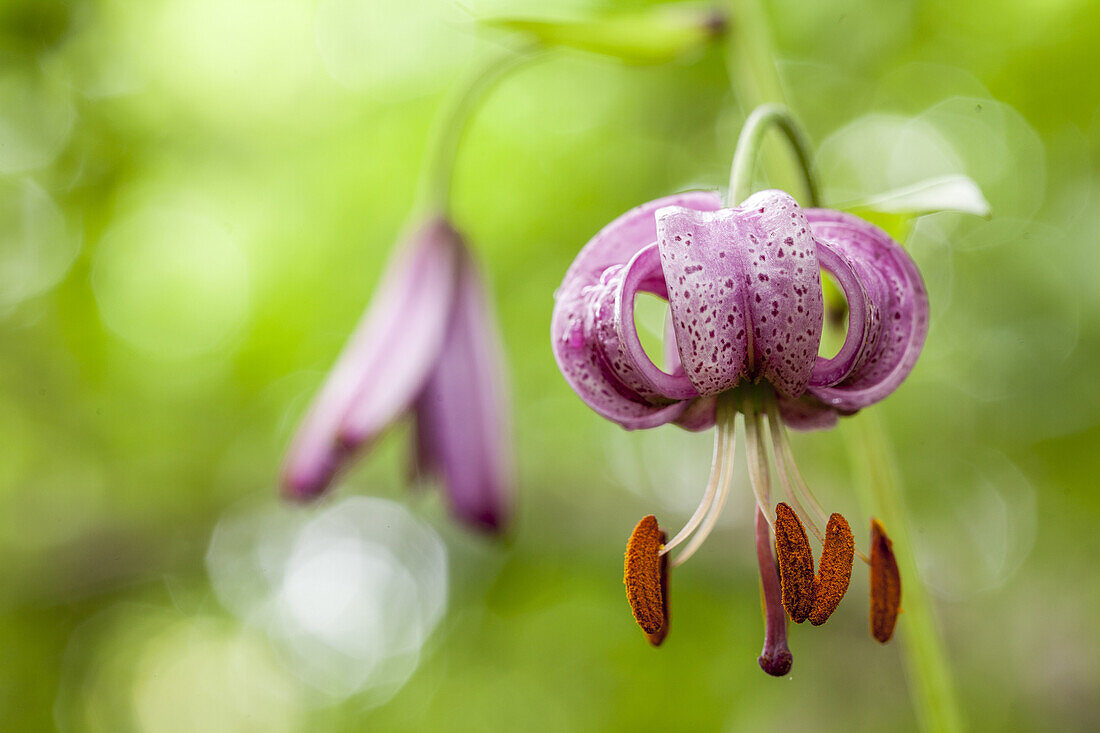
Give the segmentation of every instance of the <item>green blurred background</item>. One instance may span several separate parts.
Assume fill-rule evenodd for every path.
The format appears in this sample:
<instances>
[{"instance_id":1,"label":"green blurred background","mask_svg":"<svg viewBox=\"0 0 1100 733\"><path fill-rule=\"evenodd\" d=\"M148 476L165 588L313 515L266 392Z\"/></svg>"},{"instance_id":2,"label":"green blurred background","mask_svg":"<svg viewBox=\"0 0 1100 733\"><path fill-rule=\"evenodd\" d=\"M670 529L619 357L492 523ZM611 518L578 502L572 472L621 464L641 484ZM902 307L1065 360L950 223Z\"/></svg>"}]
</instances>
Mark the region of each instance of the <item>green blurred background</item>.
<instances>
[{"instance_id":1,"label":"green blurred background","mask_svg":"<svg viewBox=\"0 0 1100 733\"><path fill-rule=\"evenodd\" d=\"M473 121L458 163L453 211L488 273L506 341L513 391L520 492L516 527L502 543L453 527L436 493L406 488L406 427L398 428L317 508L282 508L273 479L292 428L362 310L413 203L432 118L456 75L503 40L477 30L473 16L503 13L559 17L635 6L631 3L408 0L4 0L0 17L0 728L4 730L131 731L464 730L916 730L899 644L880 646L867 634L866 575L857 568L849 596L826 628L791 628L795 665L789 678L769 679L755 665L763 634L750 529L751 498L742 474L716 536L674 578L672 635L660 651L649 648L630 617L621 586L623 542L639 517L652 511L674 528L690 514L707 475L711 439L672 428L627 434L588 411L558 376L547 342L552 293L580 245L624 209L675 190L723 185L744 110L731 92L720 45L664 66L631 66L584 52L554 51L503 80ZM910 380L877 410L896 448L922 578L932 593L965 716L973 730L1088 730L1100 723L1100 629L1096 628L1100 449L1100 223L1095 210L1100 171L1100 5L1082 0L915 2L769 0L765 4L786 97L811 134L828 201L839 202L947 172L977 180L994 210L991 220L939 213L906 224L906 242L926 277L934 315L926 349ZM865 526L843 428L794 438L800 466L828 507Z\"/></svg>"}]
</instances>

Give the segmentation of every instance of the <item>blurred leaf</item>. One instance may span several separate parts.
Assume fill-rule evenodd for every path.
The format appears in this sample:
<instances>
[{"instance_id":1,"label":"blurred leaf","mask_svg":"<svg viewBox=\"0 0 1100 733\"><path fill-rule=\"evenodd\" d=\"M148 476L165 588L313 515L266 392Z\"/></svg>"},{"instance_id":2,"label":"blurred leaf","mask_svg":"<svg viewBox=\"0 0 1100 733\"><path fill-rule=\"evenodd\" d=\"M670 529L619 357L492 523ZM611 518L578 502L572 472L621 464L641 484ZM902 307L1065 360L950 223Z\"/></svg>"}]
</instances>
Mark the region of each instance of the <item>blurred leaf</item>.
<instances>
[{"instance_id":1,"label":"blurred leaf","mask_svg":"<svg viewBox=\"0 0 1100 733\"><path fill-rule=\"evenodd\" d=\"M726 19L713 9L698 7L656 7L639 11L619 13L582 20L540 20L510 17L495 17L481 20L482 25L530 35L542 45L567 47L615 57L632 64L659 64L675 60L702 46L725 31Z\"/></svg>"},{"instance_id":2,"label":"blurred leaf","mask_svg":"<svg viewBox=\"0 0 1100 733\"><path fill-rule=\"evenodd\" d=\"M927 179L911 185L889 191L868 198L844 203L841 208L860 209L890 214L905 214L918 215L944 211L955 211L985 217L990 216L990 206L977 184L968 176L961 174L952 174Z\"/></svg>"}]
</instances>

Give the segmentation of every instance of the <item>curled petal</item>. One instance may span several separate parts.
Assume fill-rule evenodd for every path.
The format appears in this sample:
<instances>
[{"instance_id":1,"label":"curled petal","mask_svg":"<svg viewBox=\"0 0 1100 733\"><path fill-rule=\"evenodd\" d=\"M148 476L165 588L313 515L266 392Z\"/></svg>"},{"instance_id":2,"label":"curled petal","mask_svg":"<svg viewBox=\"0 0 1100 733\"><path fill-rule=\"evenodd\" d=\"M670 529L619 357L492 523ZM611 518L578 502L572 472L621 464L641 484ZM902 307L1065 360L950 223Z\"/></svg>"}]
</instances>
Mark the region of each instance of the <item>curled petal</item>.
<instances>
[{"instance_id":1,"label":"curled petal","mask_svg":"<svg viewBox=\"0 0 1100 733\"><path fill-rule=\"evenodd\" d=\"M698 432L714 427L716 420L717 396L705 396L691 401L686 410L674 421L679 427L692 432Z\"/></svg>"},{"instance_id":2,"label":"curled petal","mask_svg":"<svg viewBox=\"0 0 1100 733\"><path fill-rule=\"evenodd\" d=\"M510 516L513 475L509 457L511 440L501 345L479 278L468 256L463 256L454 311L440 357L415 405L417 461L421 469L440 476L454 515L473 526L494 531L504 526Z\"/></svg>"},{"instance_id":3,"label":"curled petal","mask_svg":"<svg viewBox=\"0 0 1100 733\"><path fill-rule=\"evenodd\" d=\"M701 395L712 395L732 388L745 378L762 378L772 384L781 396L798 397L809 383L820 342L823 306L816 246L803 211L789 195L778 191L764 191L750 197L737 208L712 212L669 207L657 212L658 239L680 359L687 376Z\"/></svg>"},{"instance_id":4,"label":"curled petal","mask_svg":"<svg viewBox=\"0 0 1100 733\"><path fill-rule=\"evenodd\" d=\"M826 209L809 209L807 215L814 235L823 249L837 256L828 260L837 268L829 267L841 283L850 302L863 298L865 303L857 317L850 317L848 339L836 359L819 361L808 393L825 404L842 412L856 411L882 399L895 390L912 370L925 340L929 318L927 293L915 264L905 251L882 230L850 214ZM849 340L860 342L845 354ZM862 291L855 287L854 280L862 286Z\"/></svg>"},{"instance_id":5,"label":"curled petal","mask_svg":"<svg viewBox=\"0 0 1100 733\"><path fill-rule=\"evenodd\" d=\"M689 405L684 399L696 394L685 376L661 372L645 354L637 338L632 316L634 296L639 290L665 296L661 266L651 253L639 254L656 240L655 211L669 205L713 211L721 206L721 198L714 192L692 192L659 199L629 211L604 228L583 249L570 268L556 294L551 330L553 354L564 377L585 403L600 414L630 429L652 427L678 419Z\"/></svg>"},{"instance_id":6,"label":"curled petal","mask_svg":"<svg viewBox=\"0 0 1100 733\"><path fill-rule=\"evenodd\" d=\"M823 241L818 241L818 254L822 269L832 274L839 283L847 301L849 326L844 343L838 353L830 360L818 355L810 383L811 386L833 385L840 382L864 364L877 346L881 332L881 315L879 306L887 292L886 286L879 274L860 261L854 261Z\"/></svg>"},{"instance_id":7,"label":"curled petal","mask_svg":"<svg viewBox=\"0 0 1100 733\"><path fill-rule=\"evenodd\" d=\"M644 351L639 339L634 318L634 306L637 292L649 292L667 299L667 290L658 248L655 243L640 250L622 271L621 283L615 290L615 310L613 319L607 322L614 325L614 337L609 339L604 353L617 355L613 365L621 380L639 394L652 399L685 399L698 394L681 369L668 374L658 368Z\"/></svg>"},{"instance_id":8,"label":"curled petal","mask_svg":"<svg viewBox=\"0 0 1100 733\"><path fill-rule=\"evenodd\" d=\"M460 236L442 219L433 219L420 228L397 253L382 277L380 288L314 400L291 443L283 465L281 480L287 494L304 499L322 493L354 449L375 437L411 404L438 358L454 297L459 253L462 247Z\"/></svg>"},{"instance_id":9,"label":"curled petal","mask_svg":"<svg viewBox=\"0 0 1100 733\"><path fill-rule=\"evenodd\" d=\"M780 397L777 401L779 412L784 423L793 429L801 431L813 431L833 428L839 419L837 411L823 404L815 398L808 395L804 395L798 398L786 398Z\"/></svg>"},{"instance_id":10,"label":"curled petal","mask_svg":"<svg viewBox=\"0 0 1100 733\"><path fill-rule=\"evenodd\" d=\"M717 395L696 397L675 421L675 425L692 432L701 432L714 426L716 422ZM672 319L668 318L666 322L664 343L663 347L665 362L671 374L680 376L684 374L675 338L675 333Z\"/></svg>"}]
</instances>

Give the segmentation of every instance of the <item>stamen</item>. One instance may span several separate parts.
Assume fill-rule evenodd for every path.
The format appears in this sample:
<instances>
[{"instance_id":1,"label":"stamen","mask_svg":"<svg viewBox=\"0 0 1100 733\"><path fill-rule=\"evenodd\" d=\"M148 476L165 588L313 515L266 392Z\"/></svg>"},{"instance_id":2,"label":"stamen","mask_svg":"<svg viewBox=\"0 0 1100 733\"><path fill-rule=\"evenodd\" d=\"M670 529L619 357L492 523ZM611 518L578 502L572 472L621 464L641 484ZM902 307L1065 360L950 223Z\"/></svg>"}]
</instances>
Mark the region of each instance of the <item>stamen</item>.
<instances>
[{"instance_id":1,"label":"stamen","mask_svg":"<svg viewBox=\"0 0 1100 733\"><path fill-rule=\"evenodd\" d=\"M667 561L658 554L666 534L660 530L656 518L652 515L647 515L640 520L631 534L626 550L624 569L624 581L627 597L635 618L653 646L659 645L667 633L669 616L668 609Z\"/></svg>"},{"instance_id":2,"label":"stamen","mask_svg":"<svg viewBox=\"0 0 1100 733\"><path fill-rule=\"evenodd\" d=\"M832 513L827 526L817 575L814 582L814 595L812 608L808 617L812 625L817 626L823 624L838 607L849 586L854 556L854 539L849 525L845 518L838 513Z\"/></svg>"},{"instance_id":3,"label":"stamen","mask_svg":"<svg viewBox=\"0 0 1100 733\"><path fill-rule=\"evenodd\" d=\"M788 441L786 430L781 421L775 397L767 400L767 410L776 456L776 466L784 466L779 470L785 474L788 470L790 477L794 480L790 483L794 488L810 506L818 522L822 525L826 524L826 514L803 478L798 468Z\"/></svg>"},{"instance_id":4,"label":"stamen","mask_svg":"<svg viewBox=\"0 0 1100 733\"><path fill-rule=\"evenodd\" d=\"M796 513L806 518L810 531L814 534L818 541L824 544L824 537L816 522L807 513L797 497L790 480L786 464L779 449L778 444L781 439L781 427L777 412L774 407L774 399L769 399L767 408L768 420L772 442L772 449L781 487L793 506Z\"/></svg>"},{"instance_id":5,"label":"stamen","mask_svg":"<svg viewBox=\"0 0 1100 733\"><path fill-rule=\"evenodd\" d=\"M731 409L725 419L727 423L723 432L722 456L719 460L720 466L720 474L718 482L718 492L702 525L691 540L672 562L673 567L680 566L690 558L703 544L715 526L729 494L734 468L735 438L736 437L735 422L736 412Z\"/></svg>"},{"instance_id":6,"label":"stamen","mask_svg":"<svg viewBox=\"0 0 1100 733\"><path fill-rule=\"evenodd\" d=\"M747 464L750 481L757 505L758 510L770 527L774 525L770 510L770 487L768 466L761 442L761 425L760 414L757 412L752 393L746 393L742 406L745 422Z\"/></svg>"},{"instance_id":7,"label":"stamen","mask_svg":"<svg viewBox=\"0 0 1100 733\"><path fill-rule=\"evenodd\" d=\"M802 523L791 507L784 503L779 503L776 507L775 534L775 547L778 560L783 605L792 620L796 623L802 623L809 615L815 599L815 583L813 558L810 546Z\"/></svg>"},{"instance_id":8,"label":"stamen","mask_svg":"<svg viewBox=\"0 0 1100 733\"><path fill-rule=\"evenodd\" d=\"M881 643L887 643L892 636L900 607L901 585L899 569L892 548L892 542L887 536L880 522L873 518L871 523L870 596L870 624L873 637Z\"/></svg>"},{"instance_id":9,"label":"stamen","mask_svg":"<svg viewBox=\"0 0 1100 733\"><path fill-rule=\"evenodd\" d=\"M827 525L826 515L820 504L804 479L796 463L787 437L787 433L781 422L777 406L773 399L768 402L769 425L772 429L773 444L776 454L776 462L783 480L792 479L791 485L796 492L801 495L821 523ZM855 548L853 554L867 564L871 563L867 555ZM810 522L811 529L824 546L825 540L817 529L816 523ZM794 502L796 511L805 515L800 504ZM832 521L831 516L828 521Z\"/></svg>"},{"instance_id":10,"label":"stamen","mask_svg":"<svg viewBox=\"0 0 1100 733\"><path fill-rule=\"evenodd\" d=\"M700 503L695 511L683 528L661 549L661 556L665 555L685 540L699 525L713 504L719 484L726 452L724 446L726 442L726 433L729 432L731 443L734 426L732 419L728 422L719 420L715 430L715 436L710 475L707 486ZM673 564L679 565L683 560Z\"/></svg>"},{"instance_id":11,"label":"stamen","mask_svg":"<svg viewBox=\"0 0 1100 733\"><path fill-rule=\"evenodd\" d=\"M786 615L780 600L780 581L771 547L772 543L768 522L763 512L757 510L755 517L755 540L757 556L761 577L761 589L765 619L765 637L763 649L758 659L759 666L768 674L774 676L784 676L790 671L793 661L793 657L788 647L786 633Z\"/></svg>"}]
</instances>

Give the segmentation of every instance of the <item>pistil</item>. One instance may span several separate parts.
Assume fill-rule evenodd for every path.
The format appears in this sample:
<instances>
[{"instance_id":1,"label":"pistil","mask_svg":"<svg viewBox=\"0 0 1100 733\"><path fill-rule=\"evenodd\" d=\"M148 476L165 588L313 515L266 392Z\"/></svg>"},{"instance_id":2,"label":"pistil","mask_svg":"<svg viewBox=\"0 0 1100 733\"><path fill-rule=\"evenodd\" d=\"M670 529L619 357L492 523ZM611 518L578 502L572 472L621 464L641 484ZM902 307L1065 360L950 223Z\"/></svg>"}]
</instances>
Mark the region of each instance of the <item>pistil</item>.
<instances>
[{"instance_id":1,"label":"pistil","mask_svg":"<svg viewBox=\"0 0 1100 733\"><path fill-rule=\"evenodd\" d=\"M768 674L774 676L784 676L789 672L794 660L787 643L786 614L781 602L781 592L779 575L775 559L772 553L771 531L765 515L758 508L755 518L755 545L760 572L765 621L765 637L763 649L758 659L759 666Z\"/></svg>"}]
</instances>

